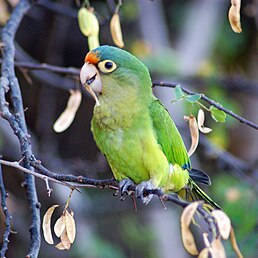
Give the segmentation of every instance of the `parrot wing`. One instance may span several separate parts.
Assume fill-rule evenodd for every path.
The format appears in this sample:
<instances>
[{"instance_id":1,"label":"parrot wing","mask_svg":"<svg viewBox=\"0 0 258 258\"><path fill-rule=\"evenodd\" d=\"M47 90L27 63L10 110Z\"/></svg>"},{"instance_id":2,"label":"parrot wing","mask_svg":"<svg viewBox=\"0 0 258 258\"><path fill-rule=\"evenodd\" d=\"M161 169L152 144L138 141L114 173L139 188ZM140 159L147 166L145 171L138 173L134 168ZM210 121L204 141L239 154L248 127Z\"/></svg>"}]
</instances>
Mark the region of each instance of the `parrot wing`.
<instances>
[{"instance_id":1,"label":"parrot wing","mask_svg":"<svg viewBox=\"0 0 258 258\"><path fill-rule=\"evenodd\" d=\"M151 103L149 108L154 130L156 134L157 140L167 158L168 162L172 164L176 164L180 165L184 169L191 169L190 159L189 158L184 143L180 134L176 126L167 110L156 97Z\"/></svg>"}]
</instances>

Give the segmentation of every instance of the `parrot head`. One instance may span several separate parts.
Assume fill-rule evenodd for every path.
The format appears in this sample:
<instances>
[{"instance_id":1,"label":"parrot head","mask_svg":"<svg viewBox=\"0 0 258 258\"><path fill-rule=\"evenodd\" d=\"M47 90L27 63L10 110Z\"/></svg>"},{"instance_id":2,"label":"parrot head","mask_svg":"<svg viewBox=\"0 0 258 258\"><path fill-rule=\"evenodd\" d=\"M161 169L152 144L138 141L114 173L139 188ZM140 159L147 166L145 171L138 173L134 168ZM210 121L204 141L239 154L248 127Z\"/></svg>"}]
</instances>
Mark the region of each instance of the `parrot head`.
<instances>
[{"instance_id":1,"label":"parrot head","mask_svg":"<svg viewBox=\"0 0 258 258\"><path fill-rule=\"evenodd\" d=\"M125 87L134 87L138 92L142 91L144 87L149 89L147 90L151 92L151 82L148 70L146 66L130 53L122 49L110 46L101 46L97 48L92 50L86 55L85 59L85 63L81 69L80 74L80 80L82 84L90 94L94 97L97 106L99 105L99 101L95 93L102 95L108 94L112 92L112 95L116 94L119 95L121 91L125 91ZM118 86L115 91L111 89L114 85Z\"/></svg>"}]
</instances>

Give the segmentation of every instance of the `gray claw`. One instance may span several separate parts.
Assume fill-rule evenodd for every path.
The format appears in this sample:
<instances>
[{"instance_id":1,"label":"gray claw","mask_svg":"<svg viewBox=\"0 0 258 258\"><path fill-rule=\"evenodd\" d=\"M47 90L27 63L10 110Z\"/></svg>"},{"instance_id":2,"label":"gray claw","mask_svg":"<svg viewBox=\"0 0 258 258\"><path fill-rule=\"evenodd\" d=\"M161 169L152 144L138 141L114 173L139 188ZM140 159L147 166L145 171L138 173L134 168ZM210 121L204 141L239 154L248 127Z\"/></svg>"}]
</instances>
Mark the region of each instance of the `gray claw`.
<instances>
[{"instance_id":1,"label":"gray claw","mask_svg":"<svg viewBox=\"0 0 258 258\"><path fill-rule=\"evenodd\" d=\"M119 199L124 200L124 198L125 200L124 195L128 195L130 194L128 189L130 188L128 187L134 186L134 182L130 179L126 178L122 180L119 183L119 193L121 198Z\"/></svg>"},{"instance_id":2,"label":"gray claw","mask_svg":"<svg viewBox=\"0 0 258 258\"><path fill-rule=\"evenodd\" d=\"M138 185L136 186L135 193L136 197L141 199L144 204L147 205L149 203L153 196L153 194L150 194L146 196L143 195L144 190L148 189L149 190L154 189L154 187L151 181L144 181L142 182Z\"/></svg>"}]
</instances>

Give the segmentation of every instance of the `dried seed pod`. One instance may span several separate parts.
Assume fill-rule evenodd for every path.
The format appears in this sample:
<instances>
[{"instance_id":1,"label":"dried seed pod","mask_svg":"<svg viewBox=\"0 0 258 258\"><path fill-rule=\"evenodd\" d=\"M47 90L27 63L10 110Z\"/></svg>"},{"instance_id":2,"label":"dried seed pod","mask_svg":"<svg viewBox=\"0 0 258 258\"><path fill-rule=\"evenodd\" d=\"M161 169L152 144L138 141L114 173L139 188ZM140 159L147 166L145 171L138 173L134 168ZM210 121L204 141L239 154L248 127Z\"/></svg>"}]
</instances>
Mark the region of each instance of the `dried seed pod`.
<instances>
[{"instance_id":1,"label":"dried seed pod","mask_svg":"<svg viewBox=\"0 0 258 258\"><path fill-rule=\"evenodd\" d=\"M198 119L198 127L201 132L206 134L211 132L212 130L213 129L204 126L205 116L204 111L201 109L199 109L198 114L197 121Z\"/></svg>"},{"instance_id":2,"label":"dried seed pod","mask_svg":"<svg viewBox=\"0 0 258 258\"><path fill-rule=\"evenodd\" d=\"M99 31L99 23L97 18L94 13L94 11L91 7L91 9L88 9L84 7L81 7L78 13L78 19L79 27L83 35L87 36L87 37L91 35L98 35Z\"/></svg>"},{"instance_id":3,"label":"dried seed pod","mask_svg":"<svg viewBox=\"0 0 258 258\"><path fill-rule=\"evenodd\" d=\"M72 215L66 210L65 213L65 222L67 234L68 238L71 244L72 242L73 244L76 234L76 228L75 221Z\"/></svg>"},{"instance_id":4,"label":"dried seed pod","mask_svg":"<svg viewBox=\"0 0 258 258\"><path fill-rule=\"evenodd\" d=\"M43 230L43 234L45 239L47 243L51 244L55 244L54 243L51 230L51 221L52 215L56 207L60 206L58 205L53 205L47 210L43 218L42 226Z\"/></svg>"},{"instance_id":5,"label":"dried seed pod","mask_svg":"<svg viewBox=\"0 0 258 258\"><path fill-rule=\"evenodd\" d=\"M63 214L56 222L54 226L54 231L57 237L60 237L65 229L66 225L65 221L65 217Z\"/></svg>"},{"instance_id":6,"label":"dried seed pod","mask_svg":"<svg viewBox=\"0 0 258 258\"><path fill-rule=\"evenodd\" d=\"M59 250L65 250L65 248L62 242L61 242L56 245L54 246Z\"/></svg>"},{"instance_id":7,"label":"dried seed pod","mask_svg":"<svg viewBox=\"0 0 258 258\"><path fill-rule=\"evenodd\" d=\"M112 38L114 42L118 47L123 48L124 46L123 37L121 28L120 19L118 13L114 13L111 19L110 24L110 29L112 37Z\"/></svg>"},{"instance_id":8,"label":"dried seed pod","mask_svg":"<svg viewBox=\"0 0 258 258\"><path fill-rule=\"evenodd\" d=\"M198 258L208 258L210 253L209 250L209 248L205 247L207 248L202 249L202 250L199 255Z\"/></svg>"},{"instance_id":9,"label":"dried seed pod","mask_svg":"<svg viewBox=\"0 0 258 258\"><path fill-rule=\"evenodd\" d=\"M198 252L194 239L192 232L190 230L189 226L195 213L197 209L199 204L198 202L194 202L186 207L183 212L181 216L180 223L181 221L181 227L182 241L185 248L190 254L194 255L198 255L199 252Z\"/></svg>"},{"instance_id":10,"label":"dried seed pod","mask_svg":"<svg viewBox=\"0 0 258 258\"><path fill-rule=\"evenodd\" d=\"M71 246L71 243L68 237L67 232L68 231L64 230L61 236L61 241L63 245L66 250L69 250Z\"/></svg>"},{"instance_id":11,"label":"dried seed pod","mask_svg":"<svg viewBox=\"0 0 258 258\"><path fill-rule=\"evenodd\" d=\"M189 126L191 137L191 146L188 152L189 157L194 153L198 145L199 141L199 132L197 122L195 116L191 115L189 116L184 116L184 119L188 121L189 122Z\"/></svg>"},{"instance_id":12,"label":"dried seed pod","mask_svg":"<svg viewBox=\"0 0 258 258\"><path fill-rule=\"evenodd\" d=\"M66 108L59 117L54 124L53 128L55 132L59 133L64 131L70 126L73 121L77 111L81 102L82 96L81 91L77 90L73 91L70 91L70 96L68 100Z\"/></svg>"},{"instance_id":13,"label":"dried seed pod","mask_svg":"<svg viewBox=\"0 0 258 258\"><path fill-rule=\"evenodd\" d=\"M240 19L240 14L241 0L231 0L231 4L232 4L229 10L228 17L232 30L236 33L241 33L242 31Z\"/></svg>"},{"instance_id":14,"label":"dried seed pod","mask_svg":"<svg viewBox=\"0 0 258 258\"><path fill-rule=\"evenodd\" d=\"M214 210L211 212L214 218L216 219L218 226L219 231L222 238L226 240L227 238L228 240L231 228L231 223L229 218L223 211L219 210Z\"/></svg>"},{"instance_id":15,"label":"dried seed pod","mask_svg":"<svg viewBox=\"0 0 258 258\"><path fill-rule=\"evenodd\" d=\"M220 238L216 239L214 239L211 244L210 250L211 256L213 258L226 258L226 253L223 245Z\"/></svg>"}]
</instances>

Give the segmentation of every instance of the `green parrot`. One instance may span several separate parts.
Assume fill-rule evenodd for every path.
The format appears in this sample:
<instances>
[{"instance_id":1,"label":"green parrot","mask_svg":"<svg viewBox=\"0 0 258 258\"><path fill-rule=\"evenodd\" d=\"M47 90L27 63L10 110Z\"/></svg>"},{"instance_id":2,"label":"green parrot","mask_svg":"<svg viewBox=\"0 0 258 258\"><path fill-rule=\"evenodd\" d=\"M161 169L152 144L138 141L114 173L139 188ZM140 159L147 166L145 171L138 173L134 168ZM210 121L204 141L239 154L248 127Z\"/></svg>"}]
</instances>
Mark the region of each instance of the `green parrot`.
<instances>
[{"instance_id":1,"label":"green parrot","mask_svg":"<svg viewBox=\"0 0 258 258\"><path fill-rule=\"evenodd\" d=\"M177 193L183 198L190 201L201 199L210 204L215 208L220 208L212 199L203 192L195 182L210 185L210 179L205 173L198 170L192 169L189 157L181 136L169 113L159 100L153 95L151 78L147 67L133 55L126 51L112 46L101 46L87 53L80 75L81 82L88 91L94 98L96 102L91 123L91 129L97 146L105 156L119 185L121 195L128 193L128 189L131 185L135 185L135 194L146 204L151 200L152 195L145 196L143 193L145 189L153 189L158 188L167 193Z\"/></svg>"}]
</instances>

